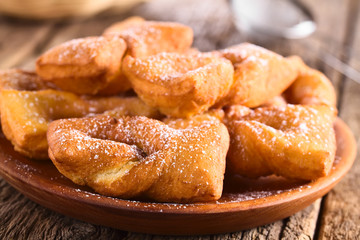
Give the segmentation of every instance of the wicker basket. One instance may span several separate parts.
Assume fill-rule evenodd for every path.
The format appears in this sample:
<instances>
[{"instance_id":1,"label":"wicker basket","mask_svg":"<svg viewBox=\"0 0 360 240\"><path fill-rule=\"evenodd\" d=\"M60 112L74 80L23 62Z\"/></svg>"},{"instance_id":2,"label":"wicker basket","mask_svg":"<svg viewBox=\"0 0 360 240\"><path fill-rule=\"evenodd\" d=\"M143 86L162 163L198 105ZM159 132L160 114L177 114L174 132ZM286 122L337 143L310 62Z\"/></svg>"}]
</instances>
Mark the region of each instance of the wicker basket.
<instances>
[{"instance_id":1,"label":"wicker basket","mask_svg":"<svg viewBox=\"0 0 360 240\"><path fill-rule=\"evenodd\" d=\"M115 7L121 10L125 10L138 3L145 0L0 0L0 12L3 14L24 18L43 19L59 18L79 16L89 16L110 8L111 7Z\"/></svg>"}]
</instances>

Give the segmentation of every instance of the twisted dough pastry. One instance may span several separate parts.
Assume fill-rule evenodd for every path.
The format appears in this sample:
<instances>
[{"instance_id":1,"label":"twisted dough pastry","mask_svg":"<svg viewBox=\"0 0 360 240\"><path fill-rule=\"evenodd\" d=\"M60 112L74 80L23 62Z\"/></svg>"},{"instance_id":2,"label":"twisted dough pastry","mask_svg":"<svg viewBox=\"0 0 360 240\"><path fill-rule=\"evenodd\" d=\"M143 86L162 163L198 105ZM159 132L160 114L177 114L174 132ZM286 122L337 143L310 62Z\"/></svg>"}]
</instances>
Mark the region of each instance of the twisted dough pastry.
<instances>
[{"instance_id":1,"label":"twisted dough pastry","mask_svg":"<svg viewBox=\"0 0 360 240\"><path fill-rule=\"evenodd\" d=\"M231 141L227 159L227 170L235 174L240 174L249 177L257 177L275 174L289 178L293 178L311 180L327 175L331 169L335 156L336 145L333 124L335 116L332 109L327 106L293 105L289 104L285 106L275 106L262 108L258 108L254 110L241 106L233 106L228 109L226 113L225 122L229 130Z\"/></svg>"},{"instance_id":2,"label":"twisted dough pastry","mask_svg":"<svg viewBox=\"0 0 360 240\"><path fill-rule=\"evenodd\" d=\"M129 56L124 59L123 66L124 72L132 84L134 90L143 101L149 105L157 108L165 115L176 117L187 117L205 111L217 101L227 94L233 82L233 68L231 62L223 58L208 54L198 54L182 55L174 53L163 53L145 58L134 58Z\"/></svg>"},{"instance_id":3,"label":"twisted dough pastry","mask_svg":"<svg viewBox=\"0 0 360 240\"><path fill-rule=\"evenodd\" d=\"M54 121L50 124L48 133L49 155L53 162L60 172L76 183L82 185L88 185L100 194L125 198L143 198L163 202L200 202L218 200L222 192L222 184L225 167L225 159L229 141L228 133L224 125L215 121L202 123L192 128L177 130L169 127L162 122L144 117L125 117L117 119L107 116L99 116L94 118L70 119Z\"/></svg>"},{"instance_id":4,"label":"twisted dough pastry","mask_svg":"<svg viewBox=\"0 0 360 240\"><path fill-rule=\"evenodd\" d=\"M58 87L63 90L72 92L78 94L98 94L109 95L125 91L130 89L130 83L123 78L121 71L121 64L126 48L126 44L123 39L116 37L87 37L69 41L59 45L49 50L38 58L36 62L36 72L43 80L54 83Z\"/></svg>"},{"instance_id":5,"label":"twisted dough pastry","mask_svg":"<svg viewBox=\"0 0 360 240\"><path fill-rule=\"evenodd\" d=\"M172 22L145 21L141 18L137 17L133 17L122 22L116 23L105 29L103 36L117 36L123 38L127 45L127 55L129 55L136 58L149 56L164 52L171 52L186 53L192 44L193 38L193 32L191 28L187 26L178 23Z\"/></svg>"},{"instance_id":6,"label":"twisted dough pastry","mask_svg":"<svg viewBox=\"0 0 360 240\"><path fill-rule=\"evenodd\" d=\"M232 63L234 67L234 82L228 95L217 104L215 105L219 107L226 105L235 105L237 104L249 107L257 107L274 97L280 95L284 90L288 88L298 75L298 69L297 62L292 58L285 58L271 51L255 45L247 43L244 43L219 51L212 53L229 59Z\"/></svg>"},{"instance_id":7,"label":"twisted dough pastry","mask_svg":"<svg viewBox=\"0 0 360 240\"><path fill-rule=\"evenodd\" d=\"M144 114L150 117L158 117L157 111L149 107L137 98L123 98L119 97L97 98L83 98L71 93L52 90L29 91L4 90L0 93L1 113L1 121L2 129L6 137L11 141L14 146L15 150L30 158L41 159L48 159L47 149L48 145L46 138L46 132L51 121L62 118L77 117L83 117L89 114L103 113L105 111L118 108L108 113L117 116L121 114L132 115L140 115Z\"/></svg>"},{"instance_id":8,"label":"twisted dough pastry","mask_svg":"<svg viewBox=\"0 0 360 240\"><path fill-rule=\"evenodd\" d=\"M53 87L40 79L35 73L22 70L18 69L10 69L6 70L0 70L0 92L3 90L9 89L20 90L30 90L28 91L46 89ZM0 104L0 114L1 112L1 102Z\"/></svg>"},{"instance_id":9,"label":"twisted dough pastry","mask_svg":"<svg viewBox=\"0 0 360 240\"><path fill-rule=\"evenodd\" d=\"M5 70L0 70L0 91L5 90L3 89L25 90L36 90L47 89L54 86L50 85L47 83L41 80L40 77L35 74L35 73L18 69L9 69Z\"/></svg>"},{"instance_id":10,"label":"twisted dough pastry","mask_svg":"<svg viewBox=\"0 0 360 240\"><path fill-rule=\"evenodd\" d=\"M288 102L296 104L311 105L323 105L331 107L336 112L336 95L335 90L331 82L324 74L319 71L306 66L304 62L298 57L291 57L294 62L296 62L299 67L299 75L291 86L286 90L285 95Z\"/></svg>"},{"instance_id":11,"label":"twisted dough pastry","mask_svg":"<svg viewBox=\"0 0 360 240\"><path fill-rule=\"evenodd\" d=\"M279 96L272 99L263 104L263 107L254 110L241 106L230 106L225 115L225 122L231 135L231 142L227 164L230 172L250 177L265 176L271 174L275 174L290 178L310 180L324 176L328 174L334 161L336 148L335 137L333 122L337 114L336 107L336 98L335 91L329 79L320 72L305 65L299 57L291 57L289 58L299 70L296 79L283 94L288 102L301 105L286 104L286 100Z\"/></svg>"}]
</instances>

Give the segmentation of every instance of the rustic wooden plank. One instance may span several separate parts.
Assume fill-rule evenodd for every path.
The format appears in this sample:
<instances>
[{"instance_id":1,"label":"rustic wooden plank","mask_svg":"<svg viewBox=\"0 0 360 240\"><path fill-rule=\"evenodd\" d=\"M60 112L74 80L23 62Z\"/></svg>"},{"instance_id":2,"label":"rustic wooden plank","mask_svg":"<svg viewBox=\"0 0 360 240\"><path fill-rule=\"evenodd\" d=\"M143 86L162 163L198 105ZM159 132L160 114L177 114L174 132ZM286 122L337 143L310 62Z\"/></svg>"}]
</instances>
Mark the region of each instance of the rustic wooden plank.
<instances>
[{"instance_id":1,"label":"rustic wooden plank","mask_svg":"<svg viewBox=\"0 0 360 240\"><path fill-rule=\"evenodd\" d=\"M351 49L354 44L356 43L355 38L356 29L357 25L359 26L360 5L358 0L350 0L347 5L346 23L345 28L344 26L345 31L343 39L343 45L344 47L341 52L340 58L339 58L342 62L347 63L350 61L352 53ZM344 91L345 81L346 83L346 76L342 75L340 78L340 82L341 81L338 85L338 90L340 97ZM343 98L340 98L338 102L338 107L341 107Z\"/></svg>"},{"instance_id":2,"label":"rustic wooden plank","mask_svg":"<svg viewBox=\"0 0 360 240\"><path fill-rule=\"evenodd\" d=\"M309 240L314 238L315 231L319 213L321 199L319 199L311 205L305 209L299 212L288 218L283 228L282 234L280 239L285 240L299 239L304 240Z\"/></svg>"},{"instance_id":3,"label":"rustic wooden plank","mask_svg":"<svg viewBox=\"0 0 360 240\"><path fill-rule=\"evenodd\" d=\"M344 60L342 54L342 43L345 33L346 17L348 13L348 9L347 7L350 1L350 0L343 1L335 0L316 1L306 0L305 3L310 6L314 13L315 18L318 26L317 31L314 35L309 38L312 40L312 44L321 49L318 50L325 51L334 56L340 59ZM332 81L337 91L337 95L339 96L342 94L338 91L341 87L342 79L343 75L327 64L323 64L323 70L326 74ZM308 49L308 51L312 52L312 49ZM321 53L317 53L319 57Z\"/></svg>"},{"instance_id":4,"label":"rustic wooden plank","mask_svg":"<svg viewBox=\"0 0 360 240\"><path fill-rule=\"evenodd\" d=\"M327 196L324 201L323 208L323 214L321 218L321 227L319 233L319 239L360 239L360 191L359 187L360 181L360 125L360 85L349 79L344 78L344 93L340 111L341 109L340 116L348 125L353 132L357 142L358 151L355 162L351 170L346 176ZM351 46L355 49L355 53L359 48L358 44L360 40L360 15L358 12L357 19L357 24L354 29L350 29L350 33L357 33L353 38L355 38L346 40L354 45ZM360 63L359 56L350 52L348 56L353 58L348 62L356 69L360 70ZM360 7L357 2L357 11L360 11Z\"/></svg>"},{"instance_id":5,"label":"rustic wooden plank","mask_svg":"<svg viewBox=\"0 0 360 240\"><path fill-rule=\"evenodd\" d=\"M224 234L211 235L191 236L171 236L151 235L147 234L133 233L129 232L127 236L122 239L127 240L233 240L242 239L243 234L241 232Z\"/></svg>"},{"instance_id":6,"label":"rustic wooden plank","mask_svg":"<svg viewBox=\"0 0 360 240\"><path fill-rule=\"evenodd\" d=\"M128 232L127 236L122 239L127 240L178 240L231 240L242 239L243 235L243 233L242 232L238 232L222 234L211 235L187 236L167 236L157 235L145 234Z\"/></svg>"},{"instance_id":7,"label":"rustic wooden plank","mask_svg":"<svg viewBox=\"0 0 360 240\"><path fill-rule=\"evenodd\" d=\"M212 236L206 235L202 236L152 236L151 239L154 240L170 240L168 239L175 240L209 240L213 239L210 237ZM149 234L148 237L150 237Z\"/></svg>"},{"instance_id":8,"label":"rustic wooden plank","mask_svg":"<svg viewBox=\"0 0 360 240\"><path fill-rule=\"evenodd\" d=\"M54 23L52 22L48 22L44 23L40 22L35 22L19 20L14 20L10 21L5 18L0 18L0 68L4 69L13 67L25 58L33 53L34 49L48 36L53 27Z\"/></svg>"},{"instance_id":9,"label":"rustic wooden plank","mask_svg":"<svg viewBox=\"0 0 360 240\"><path fill-rule=\"evenodd\" d=\"M124 232L109 228L97 226L67 217L46 209L31 201L25 197L9 185L0 177L0 239L119 239L127 234Z\"/></svg>"},{"instance_id":10,"label":"rustic wooden plank","mask_svg":"<svg viewBox=\"0 0 360 240\"><path fill-rule=\"evenodd\" d=\"M360 191L359 186L360 180L360 110L358 106L360 105L360 84L348 80L345 85L345 91L341 108L341 113L340 117L347 123L352 130L357 140L357 149L358 147L357 157L352 168L345 178L329 193L325 199L323 207L323 215L321 219L321 225L319 239L359 239L360 235Z\"/></svg>"},{"instance_id":11,"label":"rustic wooden plank","mask_svg":"<svg viewBox=\"0 0 360 240\"><path fill-rule=\"evenodd\" d=\"M263 240L264 239L279 239L283 225L283 221L278 221L264 226L260 226L243 232L242 240L246 240L259 239Z\"/></svg>"},{"instance_id":12,"label":"rustic wooden plank","mask_svg":"<svg viewBox=\"0 0 360 240\"><path fill-rule=\"evenodd\" d=\"M360 191L359 187L360 181L360 132L360 85L352 81L348 81L345 86L345 90L344 99L342 105L342 112L340 116L349 126L352 130L357 140L357 146L358 150L356 160L351 170L346 176L327 196L324 201L323 208L323 214L321 218L321 225L319 239L359 239L360 235Z\"/></svg>"}]
</instances>

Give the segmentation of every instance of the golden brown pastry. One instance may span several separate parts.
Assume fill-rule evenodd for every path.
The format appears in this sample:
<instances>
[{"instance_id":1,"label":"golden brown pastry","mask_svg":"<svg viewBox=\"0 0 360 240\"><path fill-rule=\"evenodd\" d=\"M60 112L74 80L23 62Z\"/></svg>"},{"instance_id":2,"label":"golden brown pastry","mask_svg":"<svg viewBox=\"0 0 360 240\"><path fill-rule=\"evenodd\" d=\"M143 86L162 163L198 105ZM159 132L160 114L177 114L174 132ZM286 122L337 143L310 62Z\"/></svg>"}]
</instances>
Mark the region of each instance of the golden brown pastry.
<instances>
[{"instance_id":1,"label":"golden brown pastry","mask_svg":"<svg viewBox=\"0 0 360 240\"><path fill-rule=\"evenodd\" d=\"M0 70L0 92L5 89L24 90L30 90L28 91L36 90L47 89L55 86L52 86L41 80L40 77L35 74L35 73L18 69L9 69L5 70ZM1 112L1 108L0 106L0 110Z\"/></svg>"},{"instance_id":2,"label":"golden brown pastry","mask_svg":"<svg viewBox=\"0 0 360 240\"><path fill-rule=\"evenodd\" d=\"M77 184L89 186L99 193L104 195L125 198L143 198L163 202L202 202L216 200L220 198L222 191L222 185L225 168L225 159L229 141L228 133L224 125L219 122L205 123L192 128L177 130L170 127L159 121L143 117L133 117L113 118L109 116L100 116L92 118L72 119L54 121L50 124L47 136L49 143L49 155L53 162L60 172Z\"/></svg>"},{"instance_id":3,"label":"golden brown pastry","mask_svg":"<svg viewBox=\"0 0 360 240\"><path fill-rule=\"evenodd\" d=\"M127 55L129 55L136 58L149 56L164 52L186 53L192 44L193 38L193 33L192 29L184 25L178 23L170 22L144 21L140 18L130 18L130 19L114 24L105 30L103 34L105 36L118 36L124 39L127 45Z\"/></svg>"},{"instance_id":4,"label":"golden brown pastry","mask_svg":"<svg viewBox=\"0 0 360 240\"><path fill-rule=\"evenodd\" d=\"M208 111L197 115L192 116L188 118L177 118L167 117L161 120L163 122L172 128L179 129L183 129L197 127L195 126L201 125L207 122L223 122L225 116L225 112L221 109L212 109Z\"/></svg>"},{"instance_id":5,"label":"golden brown pastry","mask_svg":"<svg viewBox=\"0 0 360 240\"><path fill-rule=\"evenodd\" d=\"M39 76L46 81L54 83L58 87L63 90L72 92L78 94L88 94L92 95L97 94L115 94L130 89L130 85L128 81L122 77L121 70L122 59L126 50L126 44L123 39L116 37L87 37L68 41L49 50L38 58L36 62L36 71Z\"/></svg>"},{"instance_id":6,"label":"golden brown pastry","mask_svg":"<svg viewBox=\"0 0 360 240\"><path fill-rule=\"evenodd\" d=\"M312 180L327 175L331 169L335 156L336 147L335 136L333 126L334 116L333 111L329 106L301 105L293 105L289 104L285 106L276 106L252 110L243 106L233 106L228 109L226 113L225 122L229 131L231 141L227 159L227 171L232 173L254 178L274 174L290 178Z\"/></svg>"},{"instance_id":7,"label":"golden brown pastry","mask_svg":"<svg viewBox=\"0 0 360 240\"><path fill-rule=\"evenodd\" d=\"M148 117L158 117L157 111L147 106L137 98L132 98L126 99L119 97L97 98L83 98L68 92L64 92L53 90L31 91L4 90L0 93L1 113L1 121L2 129L6 137L11 141L14 146L15 150L31 158L40 159L48 159L46 133L49 123L54 120L63 118L78 117L83 117L89 114L103 113L105 111L117 108L117 112L112 111L108 114L120 116L120 114L135 115L149 114Z\"/></svg>"},{"instance_id":8,"label":"golden brown pastry","mask_svg":"<svg viewBox=\"0 0 360 240\"><path fill-rule=\"evenodd\" d=\"M288 88L298 75L298 70L297 61L291 58L285 58L275 53L261 47L247 43L243 43L238 45L213 53L229 59L234 66L234 83L228 95L217 104L217 106L232 105L236 105L237 104L253 108L261 105L270 99L281 94L284 90Z\"/></svg>"},{"instance_id":9,"label":"golden brown pastry","mask_svg":"<svg viewBox=\"0 0 360 240\"><path fill-rule=\"evenodd\" d=\"M298 57L292 57L294 62L298 62L299 68L299 74L294 83L286 90L285 95L287 99L290 103L307 105L311 104L316 105L325 105L331 107L336 111L336 95L335 90L330 80L322 73L305 65L305 63Z\"/></svg>"},{"instance_id":10,"label":"golden brown pastry","mask_svg":"<svg viewBox=\"0 0 360 240\"><path fill-rule=\"evenodd\" d=\"M142 24L145 22L145 19L141 17L137 16L133 16L128 18L127 18L122 21L114 23L105 29L103 33L104 36L115 35L119 34L120 33L125 30L127 30Z\"/></svg>"},{"instance_id":11,"label":"golden brown pastry","mask_svg":"<svg viewBox=\"0 0 360 240\"><path fill-rule=\"evenodd\" d=\"M0 70L0 91L4 89L25 90L36 90L47 89L54 86L48 84L40 79L40 77L36 75L36 73L19 69L9 69L5 70Z\"/></svg>"},{"instance_id":12,"label":"golden brown pastry","mask_svg":"<svg viewBox=\"0 0 360 240\"><path fill-rule=\"evenodd\" d=\"M231 62L223 58L208 54L197 54L183 55L175 53L163 53L144 58L134 58L129 56L124 59L123 66L124 72L130 81L134 90L143 101L149 105L159 109L163 114L174 117L187 117L207 110L219 100L228 93L233 81L233 68Z\"/></svg>"},{"instance_id":13,"label":"golden brown pastry","mask_svg":"<svg viewBox=\"0 0 360 240\"><path fill-rule=\"evenodd\" d=\"M158 110L147 105L141 100L137 97L131 97L121 98L119 97L120 100L115 107L102 113L102 115L113 116L111 117L118 118L124 116L144 116L155 119L159 119L163 117L163 116ZM90 116L93 114L89 114L86 116Z\"/></svg>"},{"instance_id":14,"label":"golden brown pastry","mask_svg":"<svg viewBox=\"0 0 360 240\"><path fill-rule=\"evenodd\" d=\"M281 96L277 96L270 99L261 105L260 107L264 107L279 106L286 106L287 102L285 98L284 97L280 95Z\"/></svg>"}]
</instances>

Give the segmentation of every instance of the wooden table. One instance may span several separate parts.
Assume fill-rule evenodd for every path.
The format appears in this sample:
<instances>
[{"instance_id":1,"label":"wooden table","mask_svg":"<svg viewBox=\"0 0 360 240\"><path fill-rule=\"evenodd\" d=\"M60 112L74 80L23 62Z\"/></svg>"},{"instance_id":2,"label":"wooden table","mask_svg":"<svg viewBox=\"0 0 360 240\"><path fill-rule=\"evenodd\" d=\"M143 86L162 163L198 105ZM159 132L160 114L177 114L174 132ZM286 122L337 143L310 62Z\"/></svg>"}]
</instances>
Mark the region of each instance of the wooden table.
<instances>
[{"instance_id":1,"label":"wooden table","mask_svg":"<svg viewBox=\"0 0 360 240\"><path fill-rule=\"evenodd\" d=\"M105 27L112 23L134 14L141 15L149 19L179 21L189 25L194 29L195 35L194 45L201 50L211 50L224 47L244 41L251 41L272 49L284 55L297 54L303 57L310 65L323 71L333 82L337 90L339 115L351 127L359 146L360 132L360 85L335 69L339 66L337 59L360 70L360 3L356 0L331 0L305 1L313 12L318 24L317 32L309 38L302 40L287 40L249 36L236 30L231 21L231 15L227 2L219 0L207 1L194 1L188 0L179 2L171 1L157 1L138 6L123 14L103 13L93 17L61 21L57 20L47 21L30 21L0 16L0 68L20 67L33 70L36 57L50 47L73 38L100 34ZM328 194L305 209L285 219L263 226L239 232L217 235L182 237L156 236L122 231L106 227L94 225L67 217L49 210L29 200L0 178L0 239L360 239L360 155L359 153L353 167L344 179Z\"/></svg>"}]
</instances>

